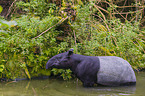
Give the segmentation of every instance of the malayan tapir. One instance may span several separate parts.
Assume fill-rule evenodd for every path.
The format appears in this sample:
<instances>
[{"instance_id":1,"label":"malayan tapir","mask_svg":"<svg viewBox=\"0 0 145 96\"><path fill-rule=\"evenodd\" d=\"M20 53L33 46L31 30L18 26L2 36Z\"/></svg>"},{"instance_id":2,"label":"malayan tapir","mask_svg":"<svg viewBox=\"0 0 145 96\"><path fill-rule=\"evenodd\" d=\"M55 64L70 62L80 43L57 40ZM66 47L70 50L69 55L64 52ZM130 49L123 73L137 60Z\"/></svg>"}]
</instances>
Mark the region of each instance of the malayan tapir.
<instances>
[{"instance_id":1,"label":"malayan tapir","mask_svg":"<svg viewBox=\"0 0 145 96\"><path fill-rule=\"evenodd\" d=\"M75 74L77 78L81 80L83 84L83 86L88 87L92 87L95 83L99 85L108 86L112 86L131 85L135 85L136 83L136 77L134 72L130 64L125 60L119 57L113 56L87 56L76 54L73 53L73 49L70 49L69 51L56 55L49 59L46 65L46 69L50 68L69 69Z\"/></svg>"}]
</instances>

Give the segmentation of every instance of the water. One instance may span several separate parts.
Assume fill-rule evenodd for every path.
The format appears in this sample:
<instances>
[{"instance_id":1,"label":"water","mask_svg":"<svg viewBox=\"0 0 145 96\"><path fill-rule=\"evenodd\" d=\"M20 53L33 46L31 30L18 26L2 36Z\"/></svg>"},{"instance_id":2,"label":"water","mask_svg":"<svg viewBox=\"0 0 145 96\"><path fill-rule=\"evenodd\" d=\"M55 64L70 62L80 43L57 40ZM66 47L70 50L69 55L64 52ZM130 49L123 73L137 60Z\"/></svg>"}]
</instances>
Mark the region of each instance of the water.
<instances>
[{"instance_id":1,"label":"water","mask_svg":"<svg viewBox=\"0 0 145 96\"><path fill-rule=\"evenodd\" d=\"M83 87L81 82L76 83L76 80L64 81L59 79L53 79L37 80L33 80L29 81L25 80L24 81L12 82L0 83L0 96L127 96L145 96L145 72L140 72L142 73L136 73L137 79L137 84L136 86L122 87L101 87L85 88Z\"/></svg>"}]
</instances>

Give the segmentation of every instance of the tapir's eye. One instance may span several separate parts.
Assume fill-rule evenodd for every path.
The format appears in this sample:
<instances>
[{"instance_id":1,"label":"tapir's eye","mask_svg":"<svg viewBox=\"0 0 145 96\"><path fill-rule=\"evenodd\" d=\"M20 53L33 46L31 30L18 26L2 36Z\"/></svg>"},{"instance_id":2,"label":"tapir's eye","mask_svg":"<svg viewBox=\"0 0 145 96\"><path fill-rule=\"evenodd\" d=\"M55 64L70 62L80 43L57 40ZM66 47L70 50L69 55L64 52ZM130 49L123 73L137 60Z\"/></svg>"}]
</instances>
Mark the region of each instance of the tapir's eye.
<instances>
[{"instance_id":1,"label":"tapir's eye","mask_svg":"<svg viewBox=\"0 0 145 96\"><path fill-rule=\"evenodd\" d=\"M56 61L61 61L58 59L56 59Z\"/></svg>"},{"instance_id":2,"label":"tapir's eye","mask_svg":"<svg viewBox=\"0 0 145 96\"><path fill-rule=\"evenodd\" d=\"M68 60L66 58L62 61L64 62L67 62Z\"/></svg>"},{"instance_id":3,"label":"tapir's eye","mask_svg":"<svg viewBox=\"0 0 145 96\"><path fill-rule=\"evenodd\" d=\"M70 56L65 57L68 59L70 59Z\"/></svg>"}]
</instances>

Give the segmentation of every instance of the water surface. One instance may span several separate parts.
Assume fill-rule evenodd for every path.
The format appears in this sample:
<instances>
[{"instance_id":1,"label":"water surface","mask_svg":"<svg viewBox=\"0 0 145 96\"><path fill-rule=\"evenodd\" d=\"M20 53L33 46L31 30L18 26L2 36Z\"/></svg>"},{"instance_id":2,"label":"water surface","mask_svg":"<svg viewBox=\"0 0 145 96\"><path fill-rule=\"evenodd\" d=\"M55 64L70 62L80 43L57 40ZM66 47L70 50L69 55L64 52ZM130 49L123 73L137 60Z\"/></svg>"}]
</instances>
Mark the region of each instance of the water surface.
<instances>
[{"instance_id":1,"label":"water surface","mask_svg":"<svg viewBox=\"0 0 145 96\"><path fill-rule=\"evenodd\" d=\"M85 88L83 87L81 82L79 81L78 80L78 84L76 80L65 81L58 79L54 79L36 80L30 80L32 81L25 80L16 82L12 82L0 83L0 96L127 96L145 96L145 72L139 72L141 73L136 73L137 81L137 82L136 86L132 86L114 87L101 87Z\"/></svg>"}]
</instances>

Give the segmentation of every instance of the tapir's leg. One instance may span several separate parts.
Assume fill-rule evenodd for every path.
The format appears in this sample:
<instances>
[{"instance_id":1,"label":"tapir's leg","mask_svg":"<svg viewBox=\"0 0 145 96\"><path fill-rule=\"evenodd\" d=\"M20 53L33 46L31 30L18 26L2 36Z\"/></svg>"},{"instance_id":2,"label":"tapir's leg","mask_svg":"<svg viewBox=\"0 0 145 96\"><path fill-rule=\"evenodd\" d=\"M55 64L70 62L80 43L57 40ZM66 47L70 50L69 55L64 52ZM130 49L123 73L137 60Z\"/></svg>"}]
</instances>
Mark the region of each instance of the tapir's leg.
<instances>
[{"instance_id":1,"label":"tapir's leg","mask_svg":"<svg viewBox=\"0 0 145 96\"><path fill-rule=\"evenodd\" d=\"M97 65L96 67L95 64L89 60L83 60L77 67L76 72L76 76L82 81L84 86L87 87L91 87L95 84L93 83L96 83L97 79L97 75L96 77L97 73L97 70L99 70Z\"/></svg>"},{"instance_id":2,"label":"tapir's leg","mask_svg":"<svg viewBox=\"0 0 145 96\"><path fill-rule=\"evenodd\" d=\"M88 76L83 76L85 77L81 76L80 79L83 83L83 86L86 87L93 87L95 82L93 81L95 80L90 78L92 77Z\"/></svg>"}]
</instances>

